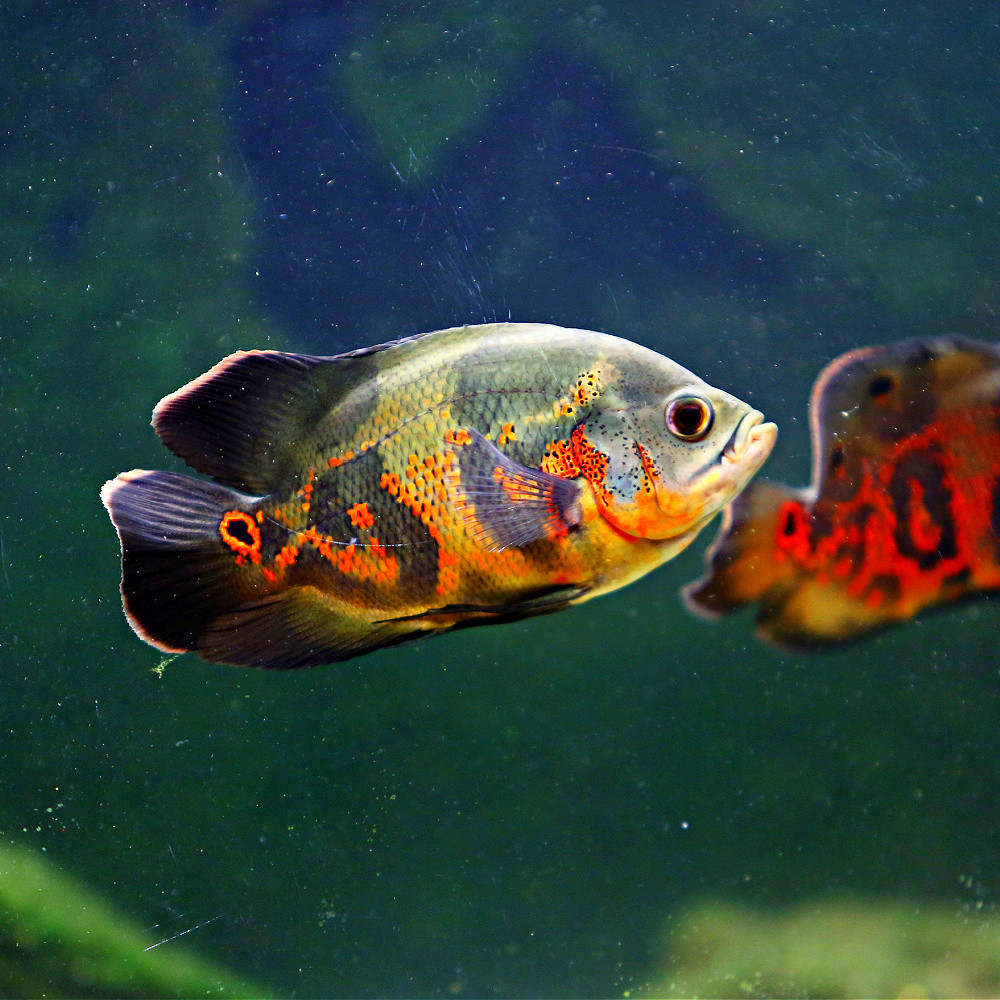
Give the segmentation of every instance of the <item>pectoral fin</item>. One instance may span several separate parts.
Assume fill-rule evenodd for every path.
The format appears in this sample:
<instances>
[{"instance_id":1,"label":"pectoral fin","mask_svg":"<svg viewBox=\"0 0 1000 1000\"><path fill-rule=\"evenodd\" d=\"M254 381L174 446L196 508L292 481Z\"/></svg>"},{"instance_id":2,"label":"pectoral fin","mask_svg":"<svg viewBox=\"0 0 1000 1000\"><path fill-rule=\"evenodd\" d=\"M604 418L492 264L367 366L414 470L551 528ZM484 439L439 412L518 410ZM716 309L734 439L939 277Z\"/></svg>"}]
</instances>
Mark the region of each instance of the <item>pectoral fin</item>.
<instances>
[{"instance_id":1,"label":"pectoral fin","mask_svg":"<svg viewBox=\"0 0 1000 1000\"><path fill-rule=\"evenodd\" d=\"M459 478L449 486L450 496L455 508L462 513L469 531L481 546L491 551L524 546L536 541L560 537L582 524L582 512L579 501L581 487L577 482L516 463L474 429L464 433L465 441L458 456Z\"/></svg>"},{"instance_id":2,"label":"pectoral fin","mask_svg":"<svg viewBox=\"0 0 1000 1000\"><path fill-rule=\"evenodd\" d=\"M795 564L786 559L778 559L776 538L780 530L779 515L787 502L794 501L801 503L808 498L808 492L757 479L725 509L718 535L706 553L707 573L702 578L683 587L681 593L687 608L701 615L712 618L726 614L754 601L761 601L762 615L770 614L774 608L782 605L793 588L798 585L800 574Z\"/></svg>"}]
</instances>

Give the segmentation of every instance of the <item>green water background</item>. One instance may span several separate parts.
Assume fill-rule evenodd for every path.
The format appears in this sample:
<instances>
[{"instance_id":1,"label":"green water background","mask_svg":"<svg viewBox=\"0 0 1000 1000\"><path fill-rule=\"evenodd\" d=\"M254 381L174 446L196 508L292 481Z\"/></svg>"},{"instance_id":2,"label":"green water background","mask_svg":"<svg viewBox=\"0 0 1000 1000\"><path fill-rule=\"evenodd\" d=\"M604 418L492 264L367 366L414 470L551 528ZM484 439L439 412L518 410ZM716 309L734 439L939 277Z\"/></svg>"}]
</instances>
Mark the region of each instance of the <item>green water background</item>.
<instances>
[{"instance_id":1,"label":"green water background","mask_svg":"<svg viewBox=\"0 0 1000 1000\"><path fill-rule=\"evenodd\" d=\"M721 898L768 908L839 894L943 904L962 916L995 905L998 867L997 602L977 599L837 652L794 658L757 645L747 615L709 626L683 613L675 591L700 572L700 546L622 593L547 619L466 632L310 672L267 674L226 669L186 657L167 664L135 638L120 612L116 539L97 497L102 481L129 467L179 468L147 427L154 402L235 348L317 348L262 307L255 266L276 217L238 149L230 45L268 5L236 2L198 18L179 2L135 6L110 2L88 5L8 3L0 14L6 137L0 162L0 414L0 637L3 837L45 852L163 938L205 923L183 943L285 995L605 995L642 990L664 965L664 927L694 899ZM763 408L783 432L768 474L800 483L808 478L807 391L822 364L852 345L956 328L990 338L998 302L997 15L992 5L758 4L739 10L701 3L562 6L458 3L356 5L328 79L374 172L416 158L410 186L432 179L448 149L489 127L489 112L538 49L555 45L613 79L644 151L677 161L745 236L783 259L788 281L727 291L698 280L632 295L627 278L596 299L571 285L561 290L562 313L544 318L631 336ZM558 232L527 225L500 248L560 254ZM378 314L384 288L371 287L370 343L406 330L398 314ZM497 286L514 266L497 251ZM467 288L467 270L453 271L453 288Z\"/></svg>"}]
</instances>

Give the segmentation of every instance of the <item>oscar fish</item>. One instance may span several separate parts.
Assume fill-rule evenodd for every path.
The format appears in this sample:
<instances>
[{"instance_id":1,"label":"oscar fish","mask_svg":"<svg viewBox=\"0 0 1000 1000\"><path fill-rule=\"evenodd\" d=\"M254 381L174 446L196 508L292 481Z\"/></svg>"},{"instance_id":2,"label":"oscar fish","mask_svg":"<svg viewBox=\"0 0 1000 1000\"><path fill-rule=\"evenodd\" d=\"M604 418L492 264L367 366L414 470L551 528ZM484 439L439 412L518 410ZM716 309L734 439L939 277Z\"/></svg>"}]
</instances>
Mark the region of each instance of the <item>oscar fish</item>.
<instances>
[{"instance_id":1,"label":"oscar fish","mask_svg":"<svg viewBox=\"0 0 1000 1000\"><path fill-rule=\"evenodd\" d=\"M726 509L718 536L707 554L708 573L682 591L689 608L709 616L722 615L750 602L758 602L757 634L782 646L805 647L853 639L880 627L909 619L926 608L1000 586L1000 348L955 336L928 340L916 339L851 351L829 364L818 377L811 396L812 485L801 490L758 479Z\"/></svg>"},{"instance_id":2,"label":"oscar fish","mask_svg":"<svg viewBox=\"0 0 1000 1000\"><path fill-rule=\"evenodd\" d=\"M152 424L164 444L210 481L168 472L132 470L105 484L101 495L122 543L122 602L138 636L164 652L196 651L206 660L269 668L292 668L341 660L409 638L472 624L506 621L560 609L626 585L681 551L756 472L773 446L777 430L755 410L651 350L606 334L534 324L503 323L444 330L328 358L261 350L236 353L156 405Z\"/></svg>"}]
</instances>

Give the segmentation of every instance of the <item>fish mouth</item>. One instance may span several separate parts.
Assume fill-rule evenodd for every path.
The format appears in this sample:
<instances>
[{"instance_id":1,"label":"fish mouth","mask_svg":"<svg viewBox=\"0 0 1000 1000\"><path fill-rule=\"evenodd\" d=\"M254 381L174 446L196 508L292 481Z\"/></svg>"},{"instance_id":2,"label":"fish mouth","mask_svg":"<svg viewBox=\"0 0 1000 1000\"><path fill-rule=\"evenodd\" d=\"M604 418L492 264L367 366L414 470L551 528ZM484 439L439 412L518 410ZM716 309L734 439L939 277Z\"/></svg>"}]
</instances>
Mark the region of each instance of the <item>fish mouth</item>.
<instances>
[{"instance_id":1,"label":"fish mouth","mask_svg":"<svg viewBox=\"0 0 1000 1000\"><path fill-rule=\"evenodd\" d=\"M723 466L730 465L743 465L756 457L756 453L762 452L761 463L772 449L777 437L777 426L772 422L765 422L763 413L753 410L742 418L721 453L720 462Z\"/></svg>"}]
</instances>

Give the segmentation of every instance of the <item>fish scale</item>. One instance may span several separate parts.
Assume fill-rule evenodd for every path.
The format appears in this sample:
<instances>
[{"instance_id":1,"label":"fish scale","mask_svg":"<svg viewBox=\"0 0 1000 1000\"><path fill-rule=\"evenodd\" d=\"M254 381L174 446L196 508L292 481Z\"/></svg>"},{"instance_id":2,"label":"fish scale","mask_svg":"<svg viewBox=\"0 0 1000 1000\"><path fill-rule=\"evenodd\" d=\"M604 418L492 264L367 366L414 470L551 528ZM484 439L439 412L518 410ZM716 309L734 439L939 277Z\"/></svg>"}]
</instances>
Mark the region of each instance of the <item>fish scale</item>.
<instances>
[{"instance_id":1,"label":"fish scale","mask_svg":"<svg viewBox=\"0 0 1000 1000\"><path fill-rule=\"evenodd\" d=\"M623 586L683 550L723 503L743 487L770 451L776 432L756 411L650 350L605 334L542 325L509 323L451 329L328 358L265 352L237 353L159 403L153 423L165 444L216 483L136 469L107 484L102 495L122 541L124 607L137 634L162 650L197 650L206 659L264 667L303 666L345 658L423 634L552 611ZM679 397L711 414L703 433L688 436L671 424L669 403Z\"/></svg>"}]
</instances>

